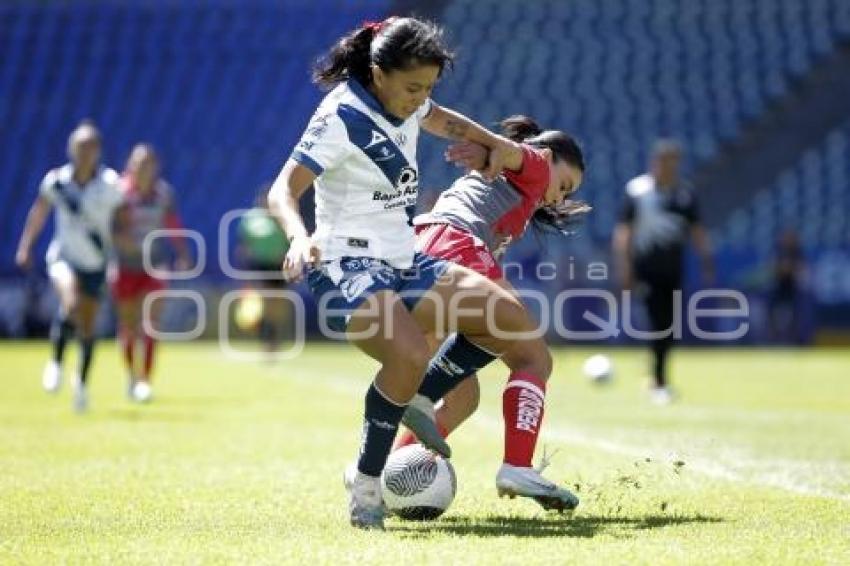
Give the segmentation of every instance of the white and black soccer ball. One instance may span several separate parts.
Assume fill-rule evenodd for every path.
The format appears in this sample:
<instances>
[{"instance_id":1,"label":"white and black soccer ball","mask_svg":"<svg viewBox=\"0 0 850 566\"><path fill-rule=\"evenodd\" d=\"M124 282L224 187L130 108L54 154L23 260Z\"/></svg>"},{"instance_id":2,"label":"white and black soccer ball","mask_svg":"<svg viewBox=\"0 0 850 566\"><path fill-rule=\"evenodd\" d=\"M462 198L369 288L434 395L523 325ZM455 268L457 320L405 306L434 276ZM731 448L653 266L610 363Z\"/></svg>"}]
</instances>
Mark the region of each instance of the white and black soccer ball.
<instances>
[{"instance_id":1,"label":"white and black soccer ball","mask_svg":"<svg viewBox=\"0 0 850 566\"><path fill-rule=\"evenodd\" d=\"M408 520L433 520L443 514L453 501L457 488L456 474L450 462L418 444L414 444L400 448L391 454L384 469L381 479L384 503L395 516Z\"/></svg>"},{"instance_id":2,"label":"white and black soccer ball","mask_svg":"<svg viewBox=\"0 0 850 566\"><path fill-rule=\"evenodd\" d=\"M586 359L583 365L583 371L586 377L594 383L601 384L609 382L613 377L614 370L612 361L609 357L602 354L596 354Z\"/></svg>"}]
</instances>

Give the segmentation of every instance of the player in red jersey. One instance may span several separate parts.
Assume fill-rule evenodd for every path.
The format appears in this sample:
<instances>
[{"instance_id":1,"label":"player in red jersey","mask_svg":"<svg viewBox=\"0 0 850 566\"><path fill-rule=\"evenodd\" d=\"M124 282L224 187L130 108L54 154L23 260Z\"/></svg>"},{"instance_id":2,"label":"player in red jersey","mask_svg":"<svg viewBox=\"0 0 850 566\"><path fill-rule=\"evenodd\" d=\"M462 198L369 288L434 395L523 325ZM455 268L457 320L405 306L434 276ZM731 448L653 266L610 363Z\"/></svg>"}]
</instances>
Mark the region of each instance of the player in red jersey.
<instances>
[{"instance_id":1,"label":"player in red jersey","mask_svg":"<svg viewBox=\"0 0 850 566\"><path fill-rule=\"evenodd\" d=\"M530 223L560 230L588 207L567 198L581 185L585 165L581 151L572 138L560 131L542 130L529 117L515 116L503 121L504 135L517 143L501 177L489 182L477 173L466 174L440 195L432 211L415 219L418 250L430 256L452 261L484 275L509 291L516 292L503 275L498 259L509 243L522 235ZM579 502L572 494L541 477L531 464L542 419L546 385L552 366L551 356L544 339L527 340L501 357L512 372L503 394L503 414L505 422L505 447L504 462L495 481L501 494L533 497L547 509L572 509ZM455 384L425 382L403 421L428 444L433 444L435 434L446 436L468 418L478 406L478 380L474 375ZM466 143L451 147L446 157L459 164L478 171L486 165L487 150L478 145ZM400 438L399 446L417 441L413 431ZM440 399L444 402L434 414L433 403Z\"/></svg>"},{"instance_id":2,"label":"player in red jersey","mask_svg":"<svg viewBox=\"0 0 850 566\"><path fill-rule=\"evenodd\" d=\"M169 184L159 176L159 160L153 148L146 144L137 144L132 151L120 183L129 209L115 229L125 237L116 238L116 260L112 276L111 289L116 304L119 322L119 339L128 372L128 396L135 402L148 402L152 399L151 378L156 341L145 329L155 328L160 312L162 301L154 301L151 306L148 324L143 324L143 302L149 293L165 288L165 282L146 269L143 256L145 239L153 231L163 229L179 229L182 225L174 205L172 190ZM157 270L163 269L168 259L165 238L157 237L150 241L148 264ZM185 269L189 264L188 246L183 238L169 237L177 253L177 269ZM140 361L136 354L140 346L142 355Z\"/></svg>"}]
</instances>

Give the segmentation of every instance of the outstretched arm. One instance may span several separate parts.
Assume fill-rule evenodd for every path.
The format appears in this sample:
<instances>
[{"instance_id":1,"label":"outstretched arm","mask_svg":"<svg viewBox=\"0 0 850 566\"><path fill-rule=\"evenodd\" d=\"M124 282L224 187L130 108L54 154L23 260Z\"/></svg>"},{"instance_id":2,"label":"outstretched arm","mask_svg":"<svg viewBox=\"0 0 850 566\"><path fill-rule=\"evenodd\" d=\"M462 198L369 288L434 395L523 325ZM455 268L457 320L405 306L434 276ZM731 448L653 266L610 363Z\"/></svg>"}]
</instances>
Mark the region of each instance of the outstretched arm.
<instances>
[{"instance_id":1,"label":"outstretched arm","mask_svg":"<svg viewBox=\"0 0 850 566\"><path fill-rule=\"evenodd\" d=\"M422 127L430 133L437 136L461 142L473 142L490 149L489 158L486 169L481 172L487 177L492 178L500 174L503 169L519 170L522 165L523 154L521 146L517 143L495 134L463 115L457 112L434 103L430 112L422 121Z\"/></svg>"}]
</instances>

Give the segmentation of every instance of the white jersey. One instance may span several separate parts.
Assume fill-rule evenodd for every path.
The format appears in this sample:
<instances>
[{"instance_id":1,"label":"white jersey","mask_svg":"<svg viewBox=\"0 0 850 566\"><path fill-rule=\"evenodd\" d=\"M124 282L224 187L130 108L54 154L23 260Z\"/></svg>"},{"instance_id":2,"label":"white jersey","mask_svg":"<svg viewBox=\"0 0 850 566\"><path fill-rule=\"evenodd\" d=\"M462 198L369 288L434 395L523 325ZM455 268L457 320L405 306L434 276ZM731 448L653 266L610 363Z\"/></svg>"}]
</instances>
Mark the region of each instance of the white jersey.
<instances>
[{"instance_id":1,"label":"white jersey","mask_svg":"<svg viewBox=\"0 0 850 566\"><path fill-rule=\"evenodd\" d=\"M105 268L111 244L111 229L114 212L123 201L123 196L118 183L118 174L110 168L100 167L93 178L82 188L73 179L73 165L67 164L59 168L49 171L42 181L39 191L40 195L52 204L56 211L55 232L47 253L47 260L49 264L61 259L84 271L97 271Z\"/></svg>"},{"instance_id":2,"label":"white jersey","mask_svg":"<svg viewBox=\"0 0 850 566\"><path fill-rule=\"evenodd\" d=\"M409 119L400 120L385 113L376 98L354 79L339 85L327 95L317 110L292 155L293 159L316 173L316 230L312 238L321 251L323 261L349 256L363 256L382 259L398 269L412 266L415 238L412 222L418 193L418 173L416 150L421 120L427 116L433 106L429 98Z\"/></svg>"}]
</instances>

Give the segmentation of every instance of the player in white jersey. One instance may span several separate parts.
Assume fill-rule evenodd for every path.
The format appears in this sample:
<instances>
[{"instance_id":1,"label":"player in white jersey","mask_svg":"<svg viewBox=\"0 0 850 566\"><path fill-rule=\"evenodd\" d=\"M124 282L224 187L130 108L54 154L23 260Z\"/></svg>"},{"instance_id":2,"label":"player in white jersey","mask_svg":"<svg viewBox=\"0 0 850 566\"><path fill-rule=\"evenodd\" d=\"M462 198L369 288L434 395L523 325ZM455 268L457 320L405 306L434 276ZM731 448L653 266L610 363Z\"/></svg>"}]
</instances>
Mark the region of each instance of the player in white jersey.
<instances>
[{"instance_id":1,"label":"player in white jersey","mask_svg":"<svg viewBox=\"0 0 850 566\"><path fill-rule=\"evenodd\" d=\"M493 134L467 118L434 103L428 98L443 69L452 62L437 26L411 18L393 18L379 24L367 24L345 37L333 48L315 75L318 83L335 87L320 105L303 136L270 191L270 204L292 242L283 267L289 278L300 279L304 266L310 266L308 281L319 302L321 321L327 329L346 333L346 338L382 365L366 396L361 451L351 486L349 510L352 525L363 528L382 528L383 512L379 479L404 411L424 377L435 373L459 380L489 363L515 342L502 333L530 332L534 327L519 301L487 278L461 266L414 252L413 216L418 190L416 147L420 126L430 133L450 139L474 141L491 149L488 176L498 172L512 142ZM316 190L316 232L310 238L298 210L298 199L312 183ZM452 334L432 360L423 331ZM489 310L489 321L481 314Z\"/></svg>"},{"instance_id":2,"label":"player in white jersey","mask_svg":"<svg viewBox=\"0 0 850 566\"><path fill-rule=\"evenodd\" d=\"M56 211L55 233L47 252L48 274L60 300L59 311L51 329L53 355L43 371L43 387L50 392L57 391L61 383L61 365L66 343L75 330L81 350L78 372L74 381L74 407L77 412L86 411L88 404L86 383L93 355L95 336L95 323L103 288L106 267L111 245L111 233L113 220L123 201L116 171L100 165L101 135L91 122L82 122L71 134L68 141L69 163L48 172L41 183L38 194L29 212L16 255L16 263L24 269L32 265L31 250L43 228L51 209Z\"/></svg>"}]
</instances>

